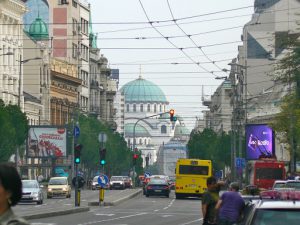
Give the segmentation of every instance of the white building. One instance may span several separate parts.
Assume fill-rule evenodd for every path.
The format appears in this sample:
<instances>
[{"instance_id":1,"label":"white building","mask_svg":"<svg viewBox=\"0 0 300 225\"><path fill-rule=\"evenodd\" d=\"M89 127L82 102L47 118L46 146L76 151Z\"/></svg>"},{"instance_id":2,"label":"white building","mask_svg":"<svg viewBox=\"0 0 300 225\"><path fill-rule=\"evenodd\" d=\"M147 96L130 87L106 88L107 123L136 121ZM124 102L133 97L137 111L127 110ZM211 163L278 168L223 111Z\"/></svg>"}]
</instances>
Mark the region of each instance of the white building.
<instances>
[{"instance_id":1,"label":"white building","mask_svg":"<svg viewBox=\"0 0 300 225\"><path fill-rule=\"evenodd\" d=\"M129 147L137 148L142 151L143 162L146 163L146 157L149 157L149 165L153 164L157 159L157 153L159 146L169 141L174 135L175 124L169 120L168 102L162 90L158 86L151 82L140 77L139 78L124 85L120 91L125 96L125 122L124 135Z\"/></svg>"}]
</instances>

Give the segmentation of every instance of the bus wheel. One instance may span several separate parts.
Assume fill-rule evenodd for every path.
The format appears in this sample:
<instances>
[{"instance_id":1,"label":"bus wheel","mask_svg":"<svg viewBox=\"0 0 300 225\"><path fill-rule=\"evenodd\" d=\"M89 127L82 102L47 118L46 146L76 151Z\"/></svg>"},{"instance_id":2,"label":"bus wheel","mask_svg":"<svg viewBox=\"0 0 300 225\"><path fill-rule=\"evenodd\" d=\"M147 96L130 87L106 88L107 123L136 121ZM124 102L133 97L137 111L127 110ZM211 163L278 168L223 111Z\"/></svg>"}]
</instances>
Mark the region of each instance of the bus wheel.
<instances>
[{"instance_id":1,"label":"bus wheel","mask_svg":"<svg viewBox=\"0 0 300 225\"><path fill-rule=\"evenodd\" d=\"M182 199L182 196L180 194L176 194L176 199Z\"/></svg>"}]
</instances>

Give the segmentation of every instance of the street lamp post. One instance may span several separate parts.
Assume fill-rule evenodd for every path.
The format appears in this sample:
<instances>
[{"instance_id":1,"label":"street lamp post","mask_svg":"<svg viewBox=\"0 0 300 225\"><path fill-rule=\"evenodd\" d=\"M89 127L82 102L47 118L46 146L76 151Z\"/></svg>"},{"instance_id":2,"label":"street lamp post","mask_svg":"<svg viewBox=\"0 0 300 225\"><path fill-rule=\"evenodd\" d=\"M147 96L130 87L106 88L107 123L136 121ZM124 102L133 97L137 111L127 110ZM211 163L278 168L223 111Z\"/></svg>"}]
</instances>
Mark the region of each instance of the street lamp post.
<instances>
[{"instance_id":1,"label":"street lamp post","mask_svg":"<svg viewBox=\"0 0 300 225\"><path fill-rule=\"evenodd\" d=\"M20 109L21 111L21 89L22 81L21 83L22 77L22 64L24 64L28 62L34 60L38 60L43 58L38 57L26 59L27 60L22 60L22 56L20 53L19 60L19 73L18 90L18 106ZM16 149L15 158L16 167L18 170L18 163L19 149L19 145Z\"/></svg>"}]
</instances>

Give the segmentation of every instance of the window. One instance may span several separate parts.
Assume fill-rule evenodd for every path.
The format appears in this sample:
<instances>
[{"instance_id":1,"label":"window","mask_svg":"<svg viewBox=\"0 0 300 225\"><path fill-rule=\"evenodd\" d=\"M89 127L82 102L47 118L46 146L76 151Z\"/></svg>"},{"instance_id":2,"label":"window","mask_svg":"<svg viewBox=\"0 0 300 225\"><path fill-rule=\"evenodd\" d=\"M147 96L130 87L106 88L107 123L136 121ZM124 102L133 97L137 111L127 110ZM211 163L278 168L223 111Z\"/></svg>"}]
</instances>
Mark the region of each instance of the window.
<instances>
[{"instance_id":1,"label":"window","mask_svg":"<svg viewBox=\"0 0 300 225\"><path fill-rule=\"evenodd\" d=\"M58 4L61 5L65 4L69 4L68 0L59 0Z\"/></svg>"},{"instance_id":2,"label":"window","mask_svg":"<svg viewBox=\"0 0 300 225\"><path fill-rule=\"evenodd\" d=\"M80 74L81 74L80 80L81 79L83 83L83 85L88 86L88 72L87 72L83 70L82 69Z\"/></svg>"},{"instance_id":3,"label":"window","mask_svg":"<svg viewBox=\"0 0 300 225\"><path fill-rule=\"evenodd\" d=\"M133 112L136 112L136 104L134 104L133 107Z\"/></svg>"},{"instance_id":4,"label":"window","mask_svg":"<svg viewBox=\"0 0 300 225\"><path fill-rule=\"evenodd\" d=\"M126 107L126 111L129 112L129 104L127 104Z\"/></svg>"},{"instance_id":5,"label":"window","mask_svg":"<svg viewBox=\"0 0 300 225\"><path fill-rule=\"evenodd\" d=\"M160 103L159 111L162 112L162 105Z\"/></svg>"},{"instance_id":6,"label":"window","mask_svg":"<svg viewBox=\"0 0 300 225\"><path fill-rule=\"evenodd\" d=\"M89 56L88 58L89 51L88 47L86 45L82 44L81 45L81 58L87 61L88 61L88 60Z\"/></svg>"},{"instance_id":7,"label":"window","mask_svg":"<svg viewBox=\"0 0 300 225\"><path fill-rule=\"evenodd\" d=\"M155 103L154 107L154 111L156 114L157 109L157 105Z\"/></svg>"},{"instance_id":8,"label":"window","mask_svg":"<svg viewBox=\"0 0 300 225\"><path fill-rule=\"evenodd\" d=\"M72 6L76 8L77 8L77 3L78 5L77 0L72 0Z\"/></svg>"},{"instance_id":9,"label":"window","mask_svg":"<svg viewBox=\"0 0 300 225\"><path fill-rule=\"evenodd\" d=\"M77 34L78 24L77 20L74 18L73 17L72 21L73 35L76 35Z\"/></svg>"},{"instance_id":10,"label":"window","mask_svg":"<svg viewBox=\"0 0 300 225\"><path fill-rule=\"evenodd\" d=\"M147 112L150 112L150 104L148 104L147 107Z\"/></svg>"},{"instance_id":11,"label":"window","mask_svg":"<svg viewBox=\"0 0 300 225\"><path fill-rule=\"evenodd\" d=\"M141 104L140 107L140 112L143 112L143 104Z\"/></svg>"},{"instance_id":12,"label":"window","mask_svg":"<svg viewBox=\"0 0 300 225\"><path fill-rule=\"evenodd\" d=\"M165 125L162 125L161 128L161 132L162 134L166 134L167 133L167 129Z\"/></svg>"},{"instance_id":13,"label":"window","mask_svg":"<svg viewBox=\"0 0 300 225\"><path fill-rule=\"evenodd\" d=\"M72 57L76 59L77 58L78 48L77 50L77 45L73 43L72 46Z\"/></svg>"},{"instance_id":14,"label":"window","mask_svg":"<svg viewBox=\"0 0 300 225\"><path fill-rule=\"evenodd\" d=\"M83 18L81 18L81 32L85 34L88 34L88 21Z\"/></svg>"}]
</instances>

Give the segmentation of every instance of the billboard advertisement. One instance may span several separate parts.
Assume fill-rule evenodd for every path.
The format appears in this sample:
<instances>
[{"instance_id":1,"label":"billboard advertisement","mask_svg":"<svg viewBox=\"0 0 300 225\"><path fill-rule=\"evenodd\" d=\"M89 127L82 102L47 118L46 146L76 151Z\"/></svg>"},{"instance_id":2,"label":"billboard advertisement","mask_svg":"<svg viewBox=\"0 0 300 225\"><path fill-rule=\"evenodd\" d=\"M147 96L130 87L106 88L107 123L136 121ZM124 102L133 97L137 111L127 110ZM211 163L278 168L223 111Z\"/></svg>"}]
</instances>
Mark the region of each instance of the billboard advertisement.
<instances>
[{"instance_id":1,"label":"billboard advertisement","mask_svg":"<svg viewBox=\"0 0 300 225\"><path fill-rule=\"evenodd\" d=\"M44 127L38 126L40 127L30 127L28 134L27 145L27 157L59 157L66 156L67 148L67 129L64 127Z\"/></svg>"},{"instance_id":2,"label":"billboard advertisement","mask_svg":"<svg viewBox=\"0 0 300 225\"><path fill-rule=\"evenodd\" d=\"M256 160L260 158L261 157L270 157L274 155L275 148L274 143L274 134L272 128L265 124L250 124L246 125L246 156L247 160Z\"/></svg>"}]
</instances>

